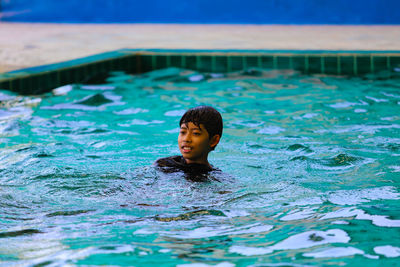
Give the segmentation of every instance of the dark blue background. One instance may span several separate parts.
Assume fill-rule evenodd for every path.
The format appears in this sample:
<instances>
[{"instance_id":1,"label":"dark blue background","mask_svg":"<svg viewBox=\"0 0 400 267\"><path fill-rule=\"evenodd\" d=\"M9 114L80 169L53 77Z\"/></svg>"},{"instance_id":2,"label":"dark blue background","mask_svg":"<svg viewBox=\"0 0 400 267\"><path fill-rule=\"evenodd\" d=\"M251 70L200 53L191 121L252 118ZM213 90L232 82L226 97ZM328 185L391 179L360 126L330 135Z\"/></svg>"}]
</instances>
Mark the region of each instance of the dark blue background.
<instances>
[{"instance_id":1,"label":"dark blue background","mask_svg":"<svg viewBox=\"0 0 400 267\"><path fill-rule=\"evenodd\" d=\"M138 22L163 23L239 23L270 24L400 24L400 0L229 0L105 0L0 0L1 13L0 17L1 21L57 22L132 23Z\"/></svg>"}]
</instances>

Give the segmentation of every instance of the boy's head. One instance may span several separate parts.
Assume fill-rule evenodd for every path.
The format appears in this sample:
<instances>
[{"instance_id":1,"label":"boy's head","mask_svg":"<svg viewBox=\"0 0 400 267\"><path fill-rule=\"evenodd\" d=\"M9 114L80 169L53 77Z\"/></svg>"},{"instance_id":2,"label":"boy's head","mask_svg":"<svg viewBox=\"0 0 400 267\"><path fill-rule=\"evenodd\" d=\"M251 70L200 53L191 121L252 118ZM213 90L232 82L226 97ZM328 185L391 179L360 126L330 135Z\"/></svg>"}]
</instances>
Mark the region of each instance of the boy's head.
<instances>
[{"instance_id":1,"label":"boy's head","mask_svg":"<svg viewBox=\"0 0 400 267\"><path fill-rule=\"evenodd\" d=\"M194 163L208 163L207 158L209 152L215 149L222 135L223 125L221 114L215 109L209 106L199 106L190 109L183 115L180 121L180 132L178 138L178 144L181 152L187 163L193 162Z\"/></svg>"}]
</instances>

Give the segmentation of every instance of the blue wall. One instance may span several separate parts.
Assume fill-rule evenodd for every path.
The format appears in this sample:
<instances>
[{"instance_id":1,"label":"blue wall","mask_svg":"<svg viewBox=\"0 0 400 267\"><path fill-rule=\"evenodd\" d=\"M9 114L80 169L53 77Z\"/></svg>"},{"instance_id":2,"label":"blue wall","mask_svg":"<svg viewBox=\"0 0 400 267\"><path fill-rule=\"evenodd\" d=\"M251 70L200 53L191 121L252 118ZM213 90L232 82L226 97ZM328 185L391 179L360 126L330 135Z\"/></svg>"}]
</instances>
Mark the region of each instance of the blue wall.
<instances>
[{"instance_id":1,"label":"blue wall","mask_svg":"<svg viewBox=\"0 0 400 267\"><path fill-rule=\"evenodd\" d=\"M229 0L114 0L0 0L1 8L0 20L5 21L50 22L63 22L72 23L76 22L115 23L149 22L158 23L244 23L267 24L400 24L400 0Z\"/></svg>"}]
</instances>

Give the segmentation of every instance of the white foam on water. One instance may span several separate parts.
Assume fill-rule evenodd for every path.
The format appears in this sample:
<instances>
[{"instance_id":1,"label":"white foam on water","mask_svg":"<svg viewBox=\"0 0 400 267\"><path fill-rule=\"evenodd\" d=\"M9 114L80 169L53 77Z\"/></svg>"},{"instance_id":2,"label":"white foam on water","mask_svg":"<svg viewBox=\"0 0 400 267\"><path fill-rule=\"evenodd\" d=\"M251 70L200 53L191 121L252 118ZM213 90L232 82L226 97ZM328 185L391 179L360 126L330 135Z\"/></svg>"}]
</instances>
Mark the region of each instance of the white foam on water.
<instances>
[{"instance_id":1,"label":"white foam on water","mask_svg":"<svg viewBox=\"0 0 400 267\"><path fill-rule=\"evenodd\" d=\"M177 267L232 267L236 266L235 264L228 262L222 262L220 263L215 265L211 265L203 263L198 263L182 264L178 264Z\"/></svg>"},{"instance_id":2,"label":"white foam on water","mask_svg":"<svg viewBox=\"0 0 400 267\"><path fill-rule=\"evenodd\" d=\"M43 100L40 98L25 98L25 100L21 103L15 106L21 106L25 105L30 106L35 106L41 102Z\"/></svg>"},{"instance_id":3,"label":"white foam on water","mask_svg":"<svg viewBox=\"0 0 400 267\"><path fill-rule=\"evenodd\" d=\"M387 102L390 100L386 99L380 99L369 96L365 96L365 98L372 100L377 103L383 102Z\"/></svg>"},{"instance_id":4,"label":"white foam on water","mask_svg":"<svg viewBox=\"0 0 400 267\"><path fill-rule=\"evenodd\" d=\"M113 111L114 114L121 115L128 115L142 113L146 113L150 111L148 109L136 108L127 108L129 109L125 109L121 111Z\"/></svg>"},{"instance_id":5,"label":"white foam on water","mask_svg":"<svg viewBox=\"0 0 400 267\"><path fill-rule=\"evenodd\" d=\"M251 214L244 210L230 210L228 211L224 211L223 213L229 218L238 217L242 217L250 215Z\"/></svg>"},{"instance_id":6,"label":"white foam on water","mask_svg":"<svg viewBox=\"0 0 400 267\"><path fill-rule=\"evenodd\" d=\"M248 121L235 121L231 123L234 124L239 125L247 127L252 128L260 126L264 124L264 122Z\"/></svg>"},{"instance_id":7,"label":"white foam on water","mask_svg":"<svg viewBox=\"0 0 400 267\"><path fill-rule=\"evenodd\" d=\"M306 119L310 119L315 117L319 115L318 113L307 113L301 116L294 116L293 119L298 120Z\"/></svg>"},{"instance_id":8,"label":"white foam on water","mask_svg":"<svg viewBox=\"0 0 400 267\"><path fill-rule=\"evenodd\" d=\"M101 91L110 90L114 90L115 88L115 86L105 85L83 85L79 88L86 90L103 90Z\"/></svg>"},{"instance_id":9,"label":"white foam on water","mask_svg":"<svg viewBox=\"0 0 400 267\"><path fill-rule=\"evenodd\" d=\"M96 142L92 144L89 145L95 148L100 148L108 144L105 142Z\"/></svg>"},{"instance_id":10,"label":"white foam on water","mask_svg":"<svg viewBox=\"0 0 400 267\"><path fill-rule=\"evenodd\" d=\"M306 118L307 118L307 119L315 117L319 115L318 113L307 113L305 114L301 117Z\"/></svg>"},{"instance_id":11,"label":"white foam on water","mask_svg":"<svg viewBox=\"0 0 400 267\"><path fill-rule=\"evenodd\" d=\"M315 209L311 208L306 209L302 210L296 210L292 211L288 214L280 218L281 221L288 221L304 219L312 217L315 213Z\"/></svg>"},{"instance_id":12,"label":"white foam on water","mask_svg":"<svg viewBox=\"0 0 400 267\"><path fill-rule=\"evenodd\" d=\"M213 78L223 78L224 76L224 74L220 73L212 73L209 75Z\"/></svg>"},{"instance_id":13,"label":"white foam on water","mask_svg":"<svg viewBox=\"0 0 400 267\"><path fill-rule=\"evenodd\" d=\"M14 96L10 95L0 92L0 101L6 101L11 100L17 98Z\"/></svg>"},{"instance_id":14,"label":"white foam on water","mask_svg":"<svg viewBox=\"0 0 400 267\"><path fill-rule=\"evenodd\" d=\"M240 254L244 256L252 256L269 254L273 252L273 251L271 248L267 247L254 247L240 246L234 245L229 248L229 252L231 253L235 253Z\"/></svg>"},{"instance_id":15,"label":"white foam on water","mask_svg":"<svg viewBox=\"0 0 400 267\"><path fill-rule=\"evenodd\" d=\"M266 127L261 129L256 133L261 134L269 134L267 135L277 134L281 132L286 131L286 129L276 126L268 126L270 127Z\"/></svg>"},{"instance_id":16,"label":"white foam on water","mask_svg":"<svg viewBox=\"0 0 400 267\"><path fill-rule=\"evenodd\" d=\"M108 248L104 249L100 247L101 248L94 248L92 252L92 254L119 254L124 253L131 252L135 251L135 246L131 245L116 245L114 249L112 250ZM111 246L109 245L107 245L107 247Z\"/></svg>"},{"instance_id":17,"label":"white foam on water","mask_svg":"<svg viewBox=\"0 0 400 267\"><path fill-rule=\"evenodd\" d=\"M245 90L245 88L240 86L236 86L232 87L226 88L226 91L241 91Z\"/></svg>"},{"instance_id":18,"label":"white foam on water","mask_svg":"<svg viewBox=\"0 0 400 267\"><path fill-rule=\"evenodd\" d=\"M192 230L171 232L173 231L153 231L147 228L137 229L132 235L140 235L159 234L165 236L183 239L188 239L205 238L218 236L229 235L254 234L260 233L264 233L269 231L274 227L271 225L266 225L259 223L254 223L254 224L236 227L229 225L223 225L210 227L206 226L197 228Z\"/></svg>"},{"instance_id":19,"label":"white foam on water","mask_svg":"<svg viewBox=\"0 0 400 267\"><path fill-rule=\"evenodd\" d=\"M272 225L265 225L259 224L261 225L256 225L249 228L240 230L240 228L238 228L234 230L231 230L223 234L226 235L232 235L249 234L260 233L269 231L274 228L273 227ZM245 228L246 227L241 227L241 228ZM247 225L246 228L248 227Z\"/></svg>"},{"instance_id":20,"label":"white foam on water","mask_svg":"<svg viewBox=\"0 0 400 267\"><path fill-rule=\"evenodd\" d=\"M311 247L324 244L333 243L347 243L350 239L346 232L340 229L331 229L326 231L310 231L298 234L290 237L272 246L273 249L275 250L298 249Z\"/></svg>"},{"instance_id":21,"label":"white foam on water","mask_svg":"<svg viewBox=\"0 0 400 267\"><path fill-rule=\"evenodd\" d=\"M390 116L388 117L384 117L380 118L381 120L386 121L391 121L398 120L400 117L398 116Z\"/></svg>"},{"instance_id":22,"label":"white foam on water","mask_svg":"<svg viewBox=\"0 0 400 267\"><path fill-rule=\"evenodd\" d=\"M374 247L374 252L378 254L383 255L386 257L390 258L399 257L400 255L400 247L396 247L389 245L385 245L387 246L380 246Z\"/></svg>"},{"instance_id":23,"label":"white foam on water","mask_svg":"<svg viewBox=\"0 0 400 267\"><path fill-rule=\"evenodd\" d=\"M121 95L117 95L112 92L104 92L103 94L105 98L115 102L118 101L119 101L123 98L122 97ZM122 102L118 102L120 103L115 103L113 104L118 104L121 105L126 103ZM110 103L112 104L114 103Z\"/></svg>"},{"instance_id":24,"label":"white foam on water","mask_svg":"<svg viewBox=\"0 0 400 267\"><path fill-rule=\"evenodd\" d=\"M355 109L354 112L357 113L364 113L368 111L365 109Z\"/></svg>"},{"instance_id":25,"label":"white foam on water","mask_svg":"<svg viewBox=\"0 0 400 267\"><path fill-rule=\"evenodd\" d=\"M306 257L321 258L333 258L350 256L357 255L361 255L365 254L365 252L359 249L352 247L333 247L335 248L330 248L322 250L317 250L313 252L305 253L302 255Z\"/></svg>"},{"instance_id":26,"label":"white foam on water","mask_svg":"<svg viewBox=\"0 0 400 267\"><path fill-rule=\"evenodd\" d=\"M356 216L356 219L363 220L371 220L374 225L384 227L400 227L400 220L396 220L388 219L387 216L377 215L370 215L364 212L365 213L361 213Z\"/></svg>"},{"instance_id":27,"label":"white foam on water","mask_svg":"<svg viewBox=\"0 0 400 267\"><path fill-rule=\"evenodd\" d=\"M3 121L5 122L0 121L0 135L5 136L14 136L19 135L19 125L17 122L13 121Z\"/></svg>"},{"instance_id":28,"label":"white foam on water","mask_svg":"<svg viewBox=\"0 0 400 267\"><path fill-rule=\"evenodd\" d=\"M65 85L60 87L59 87L52 90L53 94L59 96L63 95L67 95L69 92L73 90L73 86L71 85Z\"/></svg>"},{"instance_id":29,"label":"white foam on water","mask_svg":"<svg viewBox=\"0 0 400 267\"><path fill-rule=\"evenodd\" d=\"M349 208L344 208L331 212L328 213L321 217L319 220L331 219L334 218L342 218L353 217L357 215L357 214L360 210L357 209L353 207L347 207Z\"/></svg>"},{"instance_id":30,"label":"white foam on water","mask_svg":"<svg viewBox=\"0 0 400 267\"><path fill-rule=\"evenodd\" d=\"M54 266L66 266L68 261L83 259L96 254L117 254L129 252L133 252L135 249L135 247L131 245L117 245L114 250L109 249L105 249L94 247L89 247L81 249L73 250L68 250L65 246L64 250L54 253L49 254L45 256L38 257L32 261L31 260L29 265L39 264L48 261L54 262Z\"/></svg>"},{"instance_id":31,"label":"white foam on water","mask_svg":"<svg viewBox=\"0 0 400 267\"><path fill-rule=\"evenodd\" d=\"M267 114L274 114L277 113L273 110L265 110L264 113Z\"/></svg>"},{"instance_id":32,"label":"white foam on water","mask_svg":"<svg viewBox=\"0 0 400 267\"><path fill-rule=\"evenodd\" d=\"M72 121L64 120L56 119L58 120L52 120L52 122L51 123L47 121L39 121L38 124L39 126L43 126L49 128L69 128L86 127L90 127L95 125L95 123L90 121L82 120L76 120ZM107 127L107 125L103 125L106 127Z\"/></svg>"},{"instance_id":33,"label":"white foam on water","mask_svg":"<svg viewBox=\"0 0 400 267\"><path fill-rule=\"evenodd\" d=\"M400 220L396 220L388 219L387 216L379 215L371 215L360 209L358 209L354 207L347 207L349 208L345 208L330 212L321 217L319 220L331 219L336 218L340 218L355 217L355 219L360 220L371 220L374 225L384 227L400 227Z\"/></svg>"},{"instance_id":34,"label":"white foam on water","mask_svg":"<svg viewBox=\"0 0 400 267\"><path fill-rule=\"evenodd\" d=\"M164 113L165 116L174 117L180 117L187 111L183 109L178 109L180 110L174 110L168 111Z\"/></svg>"},{"instance_id":35,"label":"white foam on water","mask_svg":"<svg viewBox=\"0 0 400 267\"><path fill-rule=\"evenodd\" d=\"M234 246L230 247L229 252L236 253L247 256L262 255L271 253L276 250L291 250L307 248L321 245L331 243L345 243L349 242L350 238L344 230L338 229L332 229L325 231L309 231L291 236L288 238L274 245L265 247L258 247Z\"/></svg>"},{"instance_id":36,"label":"white foam on water","mask_svg":"<svg viewBox=\"0 0 400 267\"><path fill-rule=\"evenodd\" d=\"M381 92L382 94L388 97L390 97L400 99L400 95L390 94L392 93Z\"/></svg>"},{"instance_id":37,"label":"white foam on water","mask_svg":"<svg viewBox=\"0 0 400 267\"><path fill-rule=\"evenodd\" d=\"M173 134L171 133L179 133L180 132L180 128L176 128L169 130L165 130L165 132Z\"/></svg>"},{"instance_id":38,"label":"white foam on water","mask_svg":"<svg viewBox=\"0 0 400 267\"><path fill-rule=\"evenodd\" d=\"M325 193L325 198L329 201L334 204L343 205L353 205L368 202L372 200L400 199L400 193L398 193L395 187L389 186L385 186L383 187L372 188L353 190L341 190Z\"/></svg>"},{"instance_id":39,"label":"white foam on water","mask_svg":"<svg viewBox=\"0 0 400 267\"><path fill-rule=\"evenodd\" d=\"M102 111L106 109L107 107L112 106L118 106L126 104L124 103L126 102L121 102L122 96L113 94L114 93L109 92L105 92L101 94L104 98L110 100L111 102L106 103L96 106L87 105L81 103L87 100L89 100L97 95L98 94L95 94L89 95L81 99L75 101L71 103L63 103L57 104L50 106L44 106L40 107L41 109L48 110L75 109L89 111Z\"/></svg>"},{"instance_id":40,"label":"white foam on water","mask_svg":"<svg viewBox=\"0 0 400 267\"><path fill-rule=\"evenodd\" d=\"M7 108L9 109L5 110L0 109L0 122L3 121L5 121L2 123L13 123L13 122L9 120L18 118L23 119L29 119L31 116L33 112L34 111L30 108L23 106L14 106L16 107Z\"/></svg>"},{"instance_id":41,"label":"white foam on water","mask_svg":"<svg viewBox=\"0 0 400 267\"><path fill-rule=\"evenodd\" d=\"M142 125L157 124L161 124L165 122L165 121L156 120L148 121L138 119L134 119L129 122L130 123L122 124L123 123L118 124L119 126L124 127L129 127L133 125Z\"/></svg>"},{"instance_id":42,"label":"white foam on water","mask_svg":"<svg viewBox=\"0 0 400 267\"><path fill-rule=\"evenodd\" d=\"M141 135L139 133L130 131L113 131L113 133L121 134L134 135Z\"/></svg>"},{"instance_id":43,"label":"white foam on water","mask_svg":"<svg viewBox=\"0 0 400 267\"><path fill-rule=\"evenodd\" d=\"M3 242L0 245L0 252L3 254L12 254L16 255L20 259L29 259L47 257L54 254L58 253L68 248L67 246L62 244L59 240L54 239L50 238L41 238L40 241L34 238L31 240L27 239L17 240L8 239L7 242Z\"/></svg>"},{"instance_id":44,"label":"white foam on water","mask_svg":"<svg viewBox=\"0 0 400 267\"><path fill-rule=\"evenodd\" d=\"M12 118L13 115L14 117L14 113L12 112L0 109L0 120L4 120L7 119Z\"/></svg>"},{"instance_id":45,"label":"white foam on water","mask_svg":"<svg viewBox=\"0 0 400 267\"><path fill-rule=\"evenodd\" d=\"M204 75L200 74L196 75L193 75L189 77L188 76L189 81L194 82L200 81L204 79Z\"/></svg>"},{"instance_id":46,"label":"white foam on water","mask_svg":"<svg viewBox=\"0 0 400 267\"><path fill-rule=\"evenodd\" d=\"M163 232L163 235L166 235L170 237L185 239L204 238L219 236L228 235L254 234L258 233L262 233L270 231L274 227L271 225L264 225L259 223L255 223L255 224L238 227L233 227L229 225L225 225L210 227L200 227L193 230L185 231L180 231L175 233L171 232Z\"/></svg>"},{"instance_id":47,"label":"white foam on water","mask_svg":"<svg viewBox=\"0 0 400 267\"><path fill-rule=\"evenodd\" d=\"M379 259L380 257L376 255L367 254L363 254L363 255L365 258L374 259Z\"/></svg>"},{"instance_id":48,"label":"white foam on water","mask_svg":"<svg viewBox=\"0 0 400 267\"><path fill-rule=\"evenodd\" d=\"M331 224L348 225L349 223L349 222L341 220L336 220L338 221L332 221Z\"/></svg>"},{"instance_id":49,"label":"white foam on water","mask_svg":"<svg viewBox=\"0 0 400 267\"><path fill-rule=\"evenodd\" d=\"M16 150L25 148L27 146L18 146L12 149L4 150L0 150L0 169L5 169L9 168L13 165L18 163L22 164L24 161L29 160L29 159L33 153L33 152L28 150L22 152L16 153Z\"/></svg>"},{"instance_id":50,"label":"white foam on water","mask_svg":"<svg viewBox=\"0 0 400 267\"><path fill-rule=\"evenodd\" d=\"M300 206L315 205L322 204L324 202L321 197L312 197L308 198L305 198L297 200L291 203L291 206Z\"/></svg>"},{"instance_id":51,"label":"white foam on water","mask_svg":"<svg viewBox=\"0 0 400 267\"><path fill-rule=\"evenodd\" d=\"M400 166L390 166L388 167L392 169L392 172L400 172Z\"/></svg>"},{"instance_id":52,"label":"white foam on water","mask_svg":"<svg viewBox=\"0 0 400 267\"><path fill-rule=\"evenodd\" d=\"M400 138L395 138L379 136L375 136L375 137L365 139L364 141L365 143L382 144L386 144L391 143L400 144Z\"/></svg>"},{"instance_id":53,"label":"white foam on water","mask_svg":"<svg viewBox=\"0 0 400 267\"><path fill-rule=\"evenodd\" d=\"M323 164L319 163L311 163L310 166L314 169L324 170L331 171L336 170L341 171L351 169L355 167L357 165L364 165L372 163L376 160L375 159L369 158L364 158L358 164L350 163L344 166L327 166Z\"/></svg>"},{"instance_id":54,"label":"white foam on water","mask_svg":"<svg viewBox=\"0 0 400 267\"><path fill-rule=\"evenodd\" d=\"M139 229L132 233L134 235L149 235L155 233L154 231L151 231L147 228L142 228L140 229Z\"/></svg>"},{"instance_id":55,"label":"white foam on water","mask_svg":"<svg viewBox=\"0 0 400 267\"><path fill-rule=\"evenodd\" d=\"M44 106L40 107L41 109L54 110L71 109L75 109L88 111L103 110L106 108L107 104L101 105L97 107L93 106L89 106L81 104L69 103L62 103L60 104L56 104L52 106Z\"/></svg>"},{"instance_id":56,"label":"white foam on water","mask_svg":"<svg viewBox=\"0 0 400 267\"><path fill-rule=\"evenodd\" d=\"M383 129L400 129L400 125L396 124L393 124L389 125L356 125L345 127L337 127L334 129L325 129L313 131L316 133L338 133L338 134L350 132L354 133L355 132L360 132L370 134L374 134L379 131Z\"/></svg>"},{"instance_id":57,"label":"white foam on water","mask_svg":"<svg viewBox=\"0 0 400 267\"><path fill-rule=\"evenodd\" d=\"M347 108L358 105L368 105L367 103L363 101L359 102L349 102L345 101L347 102L340 102L333 104L328 105L328 106L336 109L340 109Z\"/></svg>"}]
</instances>

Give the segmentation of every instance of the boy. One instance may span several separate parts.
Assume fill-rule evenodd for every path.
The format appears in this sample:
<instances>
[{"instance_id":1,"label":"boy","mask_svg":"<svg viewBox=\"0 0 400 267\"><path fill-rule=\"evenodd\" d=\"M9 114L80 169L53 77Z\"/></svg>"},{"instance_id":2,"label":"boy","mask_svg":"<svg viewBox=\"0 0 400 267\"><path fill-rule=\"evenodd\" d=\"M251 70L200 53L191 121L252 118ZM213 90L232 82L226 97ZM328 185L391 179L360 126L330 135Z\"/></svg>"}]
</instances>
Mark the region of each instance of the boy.
<instances>
[{"instance_id":1,"label":"boy","mask_svg":"<svg viewBox=\"0 0 400 267\"><path fill-rule=\"evenodd\" d=\"M158 159L155 163L155 165L165 172L171 172L182 171L186 174L190 174L187 178L198 180L202 176L204 180L204 175L211 171L219 170L209 164L208 159L208 155L218 144L222 135L223 124L221 114L216 110L209 106L200 106L189 109L180 120L180 130L178 138L178 145L182 156L174 156Z\"/></svg>"}]
</instances>

